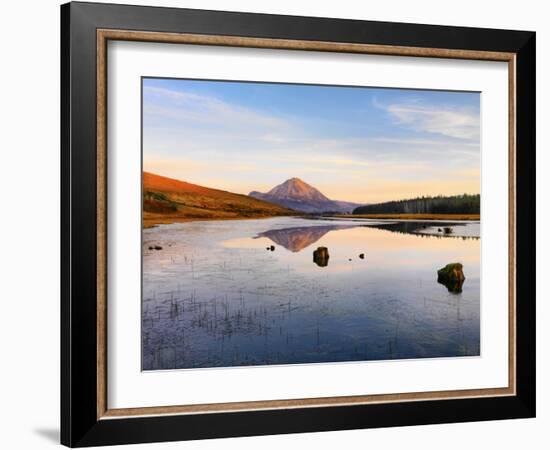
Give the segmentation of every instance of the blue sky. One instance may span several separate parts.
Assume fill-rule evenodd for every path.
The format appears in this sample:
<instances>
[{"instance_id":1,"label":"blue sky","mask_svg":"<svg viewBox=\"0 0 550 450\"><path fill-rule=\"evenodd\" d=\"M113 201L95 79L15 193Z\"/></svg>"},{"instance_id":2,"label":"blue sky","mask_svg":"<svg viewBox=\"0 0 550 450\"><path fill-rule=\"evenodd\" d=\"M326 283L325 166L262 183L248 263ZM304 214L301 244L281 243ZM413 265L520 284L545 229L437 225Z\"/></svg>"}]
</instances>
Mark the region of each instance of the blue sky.
<instances>
[{"instance_id":1,"label":"blue sky","mask_svg":"<svg viewBox=\"0 0 550 450\"><path fill-rule=\"evenodd\" d=\"M474 93L262 83L161 79L145 78L143 82L143 146L144 170L206 186L246 194L252 190L265 191L291 177L298 177L318 188L329 198L367 203L425 195L479 193L480 153L479 93Z\"/></svg>"}]
</instances>

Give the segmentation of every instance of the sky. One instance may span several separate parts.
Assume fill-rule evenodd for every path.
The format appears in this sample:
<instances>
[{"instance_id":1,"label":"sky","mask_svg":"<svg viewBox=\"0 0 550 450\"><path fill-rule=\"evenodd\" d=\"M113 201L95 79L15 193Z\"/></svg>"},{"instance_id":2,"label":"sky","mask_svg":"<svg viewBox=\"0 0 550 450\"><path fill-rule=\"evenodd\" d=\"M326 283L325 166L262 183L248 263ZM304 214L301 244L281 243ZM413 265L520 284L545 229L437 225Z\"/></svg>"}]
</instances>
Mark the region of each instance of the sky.
<instances>
[{"instance_id":1,"label":"sky","mask_svg":"<svg viewBox=\"0 0 550 450\"><path fill-rule=\"evenodd\" d=\"M449 195L480 192L480 93L289 84L143 78L143 169L147 171L204 186L244 194L254 190L264 192L292 177L297 177L317 188L330 199L362 203L372 203L431 195Z\"/></svg>"}]
</instances>

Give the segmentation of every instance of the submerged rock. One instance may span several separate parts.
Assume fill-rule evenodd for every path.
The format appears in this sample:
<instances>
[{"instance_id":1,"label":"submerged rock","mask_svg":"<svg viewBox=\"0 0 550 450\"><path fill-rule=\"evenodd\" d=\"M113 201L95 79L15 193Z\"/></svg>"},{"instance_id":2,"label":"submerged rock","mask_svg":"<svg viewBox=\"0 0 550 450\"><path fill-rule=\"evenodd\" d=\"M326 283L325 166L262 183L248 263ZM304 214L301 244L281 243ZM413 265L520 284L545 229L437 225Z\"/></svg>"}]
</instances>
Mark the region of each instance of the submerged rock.
<instances>
[{"instance_id":1,"label":"submerged rock","mask_svg":"<svg viewBox=\"0 0 550 450\"><path fill-rule=\"evenodd\" d=\"M317 250L314 250L313 255L313 262L319 266L321 267L325 267L328 265L329 257L329 253L327 248L325 247L318 247Z\"/></svg>"},{"instance_id":2,"label":"submerged rock","mask_svg":"<svg viewBox=\"0 0 550 450\"><path fill-rule=\"evenodd\" d=\"M463 265L460 263L449 263L445 267L438 270L438 282L446 286L449 292L456 293L462 293L462 286L465 280L465 277L463 271Z\"/></svg>"}]
</instances>

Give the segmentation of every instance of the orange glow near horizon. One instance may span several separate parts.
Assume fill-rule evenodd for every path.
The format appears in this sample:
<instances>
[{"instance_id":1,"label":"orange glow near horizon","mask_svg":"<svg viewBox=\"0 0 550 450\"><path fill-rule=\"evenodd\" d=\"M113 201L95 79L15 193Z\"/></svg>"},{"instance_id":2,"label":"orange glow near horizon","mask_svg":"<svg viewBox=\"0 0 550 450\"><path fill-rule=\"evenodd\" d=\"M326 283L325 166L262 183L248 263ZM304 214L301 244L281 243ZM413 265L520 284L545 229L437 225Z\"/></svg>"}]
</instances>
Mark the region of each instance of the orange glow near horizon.
<instances>
[{"instance_id":1,"label":"orange glow near horizon","mask_svg":"<svg viewBox=\"0 0 550 450\"><path fill-rule=\"evenodd\" d=\"M381 179L374 176L369 176L367 171L361 175L356 175L343 180L339 177L339 182L333 183L320 179L316 182L318 178L306 173L305 176L296 176L320 191L329 198L335 200L348 201L363 204L405 199L425 196L475 194L480 194L480 181L479 170L474 169L460 177L443 179L423 180ZM246 173L258 170L253 164L245 165L241 164L219 163L205 164L179 158L174 160L152 159L145 159L143 167L144 171L210 188L246 195L253 191L266 192L291 177L287 175L281 175L280 181L275 184L269 184L265 181L260 183L252 183Z\"/></svg>"}]
</instances>

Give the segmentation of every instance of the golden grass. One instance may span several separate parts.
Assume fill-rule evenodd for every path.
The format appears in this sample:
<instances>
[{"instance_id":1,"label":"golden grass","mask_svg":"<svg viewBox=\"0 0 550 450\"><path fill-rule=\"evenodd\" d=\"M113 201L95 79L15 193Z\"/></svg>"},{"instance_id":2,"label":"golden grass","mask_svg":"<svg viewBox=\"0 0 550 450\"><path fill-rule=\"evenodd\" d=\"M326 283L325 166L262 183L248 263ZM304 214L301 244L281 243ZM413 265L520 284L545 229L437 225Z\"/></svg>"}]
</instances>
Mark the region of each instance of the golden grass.
<instances>
[{"instance_id":1,"label":"golden grass","mask_svg":"<svg viewBox=\"0 0 550 450\"><path fill-rule=\"evenodd\" d=\"M164 224L183 223L187 222L200 221L223 220L237 220L260 219L272 218L276 216L270 215L238 216L229 216L225 215L215 216L215 215L200 217L171 216L162 215L164 216L146 217L147 213L144 213L143 222L143 229L151 228L157 225Z\"/></svg>"},{"instance_id":2,"label":"golden grass","mask_svg":"<svg viewBox=\"0 0 550 450\"><path fill-rule=\"evenodd\" d=\"M338 215L335 217L352 218L386 219L418 220L480 220L480 214L385 214L381 213L379 214L364 214L342 215Z\"/></svg>"}]
</instances>

